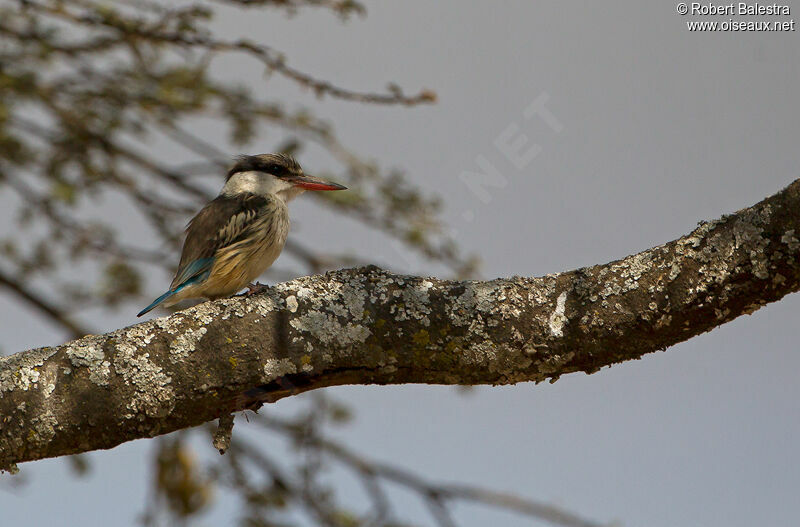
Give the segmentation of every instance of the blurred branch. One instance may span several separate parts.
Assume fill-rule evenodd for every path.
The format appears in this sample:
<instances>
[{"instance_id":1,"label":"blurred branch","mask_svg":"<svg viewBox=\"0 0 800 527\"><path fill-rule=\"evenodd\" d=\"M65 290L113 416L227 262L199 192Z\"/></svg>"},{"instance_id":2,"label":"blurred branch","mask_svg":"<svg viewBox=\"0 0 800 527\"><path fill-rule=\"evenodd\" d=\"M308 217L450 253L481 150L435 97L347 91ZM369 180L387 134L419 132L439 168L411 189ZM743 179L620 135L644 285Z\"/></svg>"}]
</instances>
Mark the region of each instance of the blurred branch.
<instances>
[{"instance_id":1,"label":"blurred branch","mask_svg":"<svg viewBox=\"0 0 800 527\"><path fill-rule=\"evenodd\" d=\"M448 525L454 523L447 513L446 502L460 500L483 504L523 514L551 524L566 527L600 527L600 524L581 518L575 514L558 507L513 495L461 484L440 484L432 483L408 470L385 463L372 461L352 451L342 444L332 440L311 434L298 422L271 416L258 415L253 421L271 430L286 434L302 444L303 448L313 448L321 450L347 466L368 481L373 482L375 478L380 478L412 490L425 500L433 514L441 525ZM384 498L373 498L379 502Z\"/></svg>"},{"instance_id":2,"label":"blurred branch","mask_svg":"<svg viewBox=\"0 0 800 527\"><path fill-rule=\"evenodd\" d=\"M222 4L229 4L238 5L246 7L271 6L286 9L292 12L298 8L309 7L322 7L327 8L342 16L346 16L352 13L359 14L365 14L365 8L361 3L353 0L214 0Z\"/></svg>"},{"instance_id":3,"label":"blurred branch","mask_svg":"<svg viewBox=\"0 0 800 527\"><path fill-rule=\"evenodd\" d=\"M34 292L33 290L22 285L24 281L7 275L0 270L0 285L33 307L48 319L64 329L74 338L79 338L90 333L85 328L75 321L67 314L67 310L54 305L42 296Z\"/></svg>"},{"instance_id":4,"label":"blurred branch","mask_svg":"<svg viewBox=\"0 0 800 527\"><path fill-rule=\"evenodd\" d=\"M387 94L359 92L339 87L330 82L321 80L288 65L284 55L267 46L244 39L233 41L216 38L202 31L186 31L187 27L173 30L164 29L172 25L163 15L152 21L144 17L138 18L134 23L117 12L109 5L96 3L89 0L69 0L56 7L31 0L25 0L24 5L30 9L36 9L49 15L77 25L111 29L117 32L116 39L107 39L77 48L79 51L100 50L105 51L118 45L127 45L131 36L148 42L204 50L216 53L242 53L259 61L271 71L275 72L314 92L319 97L328 95L339 99L363 103L396 104L409 106L435 102L437 95L426 89L415 95L407 97L397 85L391 85ZM207 16L208 12L196 5L184 10L178 10L174 19L175 24L186 23L195 19ZM69 54L75 53L75 47L59 43L51 48L55 52L69 50ZM22 38L31 38L34 34L22 34L0 26L0 31ZM69 9L76 6L86 11L74 11Z\"/></svg>"},{"instance_id":5,"label":"blurred branch","mask_svg":"<svg viewBox=\"0 0 800 527\"><path fill-rule=\"evenodd\" d=\"M121 244L101 231L79 223L69 216L58 211L52 200L40 195L30 186L11 172L7 171L2 173L6 183L17 192L19 198L25 202L38 213L49 221L55 229L68 231L73 237L75 244L89 247L98 254L112 255L127 260L148 262L153 263L164 262L166 253Z\"/></svg>"}]
</instances>

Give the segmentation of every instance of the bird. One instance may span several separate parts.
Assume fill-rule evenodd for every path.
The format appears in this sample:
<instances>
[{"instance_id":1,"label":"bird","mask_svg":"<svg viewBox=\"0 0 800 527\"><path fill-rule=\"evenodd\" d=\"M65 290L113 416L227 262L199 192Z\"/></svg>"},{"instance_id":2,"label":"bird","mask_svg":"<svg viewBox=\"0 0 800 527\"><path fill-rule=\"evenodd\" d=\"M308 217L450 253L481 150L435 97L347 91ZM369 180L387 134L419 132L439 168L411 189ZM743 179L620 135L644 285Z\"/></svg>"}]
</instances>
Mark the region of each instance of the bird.
<instances>
[{"instance_id":1,"label":"bird","mask_svg":"<svg viewBox=\"0 0 800 527\"><path fill-rule=\"evenodd\" d=\"M185 299L194 298L218 299L231 296L247 286L254 292L260 285L251 282L272 265L283 249L290 227L287 203L305 191L330 191L347 190L344 186L305 174L298 161L286 154L241 155L227 173L225 183L218 196L202 208L189 222L178 268L168 290L136 315L140 317L160 305L169 306Z\"/></svg>"}]
</instances>

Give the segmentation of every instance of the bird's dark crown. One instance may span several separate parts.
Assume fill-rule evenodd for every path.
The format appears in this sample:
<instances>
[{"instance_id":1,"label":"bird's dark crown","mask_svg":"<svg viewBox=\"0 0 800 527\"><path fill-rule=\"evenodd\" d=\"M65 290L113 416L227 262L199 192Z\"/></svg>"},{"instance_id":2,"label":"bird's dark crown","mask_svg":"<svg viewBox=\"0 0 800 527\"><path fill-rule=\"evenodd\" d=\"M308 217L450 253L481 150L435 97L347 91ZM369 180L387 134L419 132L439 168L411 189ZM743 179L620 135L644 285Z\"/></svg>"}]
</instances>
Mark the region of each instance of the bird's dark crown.
<instances>
[{"instance_id":1,"label":"bird's dark crown","mask_svg":"<svg viewBox=\"0 0 800 527\"><path fill-rule=\"evenodd\" d=\"M280 178L289 178L303 174L302 168L296 160L290 156L285 154L261 154L257 155L245 155L239 156L236 163L227 173L226 182L235 174L241 172L255 171L267 173Z\"/></svg>"}]
</instances>

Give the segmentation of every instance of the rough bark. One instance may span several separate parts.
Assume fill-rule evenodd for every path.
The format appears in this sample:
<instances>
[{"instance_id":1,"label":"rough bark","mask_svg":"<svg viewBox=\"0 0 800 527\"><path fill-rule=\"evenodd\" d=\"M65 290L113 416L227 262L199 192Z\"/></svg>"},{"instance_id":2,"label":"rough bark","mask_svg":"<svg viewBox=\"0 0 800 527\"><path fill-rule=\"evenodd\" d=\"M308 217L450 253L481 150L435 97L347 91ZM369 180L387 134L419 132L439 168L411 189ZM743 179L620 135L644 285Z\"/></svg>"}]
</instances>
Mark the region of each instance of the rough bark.
<instances>
[{"instance_id":1,"label":"rough bark","mask_svg":"<svg viewBox=\"0 0 800 527\"><path fill-rule=\"evenodd\" d=\"M537 278L516 277L486 281L453 281L398 275L373 267L347 269L279 284L257 295L207 302L178 313L102 335L93 335L58 346L31 350L0 359L0 465L112 447L126 441L163 434L203 423L263 400L272 401L310 389L340 384L504 384L552 379L569 372L595 372L603 366L637 358L702 333L797 290L800 285L800 179L781 192L752 207L701 225L680 239L610 263Z\"/></svg>"}]
</instances>

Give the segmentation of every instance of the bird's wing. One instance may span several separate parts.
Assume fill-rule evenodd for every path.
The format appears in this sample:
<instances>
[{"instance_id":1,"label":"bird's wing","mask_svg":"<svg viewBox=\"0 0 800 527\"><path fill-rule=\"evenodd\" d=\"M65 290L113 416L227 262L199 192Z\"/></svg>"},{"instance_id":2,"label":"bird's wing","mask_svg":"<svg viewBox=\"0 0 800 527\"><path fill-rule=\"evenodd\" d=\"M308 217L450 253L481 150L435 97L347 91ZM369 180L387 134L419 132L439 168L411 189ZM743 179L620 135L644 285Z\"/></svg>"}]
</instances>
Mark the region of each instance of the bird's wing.
<instances>
[{"instance_id":1,"label":"bird's wing","mask_svg":"<svg viewBox=\"0 0 800 527\"><path fill-rule=\"evenodd\" d=\"M250 230L266 209L270 198L253 194L244 194L233 196L219 196L206 205L187 225L186 236L179 266L170 288L174 290L185 284L205 279L212 268L217 251L247 237Z\"/></svg>"}]
</instances>

